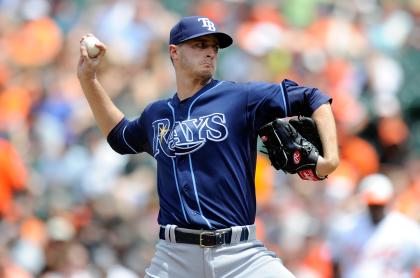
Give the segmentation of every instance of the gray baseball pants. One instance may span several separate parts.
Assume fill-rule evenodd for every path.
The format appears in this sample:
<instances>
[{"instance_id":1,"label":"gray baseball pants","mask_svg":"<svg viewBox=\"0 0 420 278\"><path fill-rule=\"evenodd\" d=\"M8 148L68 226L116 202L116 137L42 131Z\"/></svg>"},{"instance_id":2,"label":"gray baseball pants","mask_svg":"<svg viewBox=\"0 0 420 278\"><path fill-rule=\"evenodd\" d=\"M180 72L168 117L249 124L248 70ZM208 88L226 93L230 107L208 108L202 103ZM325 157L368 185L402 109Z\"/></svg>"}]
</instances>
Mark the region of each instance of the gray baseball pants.
<instances>
[{"instance_id":1,"label":"gray baseball pants","mask_svg":"<svg viewBox=\"0 0 420 278\"><path fill-rule=\"evenodd\" d=\"M169 235L175 227L166 226L165 240L159 240L156 246L156 251L150 266L146 270L146 277L155 278L186 278L190 277L199 278L223 278L227 277L250 278L294 278L295 276L286 269L279 258L272 252L267 249L261 242L255 239L255 225L247 226L250 234L247 242L239 242L239 236L242 227L233 227L231 244L212 248L203 248L197 245L171 242L170 238L175 238Z\"/></svg>"}]
</instances>

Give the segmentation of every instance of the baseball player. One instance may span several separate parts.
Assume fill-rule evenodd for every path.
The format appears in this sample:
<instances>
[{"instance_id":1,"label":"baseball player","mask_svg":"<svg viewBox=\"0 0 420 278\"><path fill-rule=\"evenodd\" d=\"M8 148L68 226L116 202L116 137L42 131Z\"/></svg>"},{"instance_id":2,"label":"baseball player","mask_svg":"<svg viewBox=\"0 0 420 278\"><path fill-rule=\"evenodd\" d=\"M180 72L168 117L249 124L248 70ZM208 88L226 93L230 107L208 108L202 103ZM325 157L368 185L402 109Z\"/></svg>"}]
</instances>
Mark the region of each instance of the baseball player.
<instances>
[{"instance_id":1,"label":"baseball player","mask_svg":"<svg viewBox=\"0 0 420 278\"><path fill-rule=\"evenodd\" d=\"M333 256L335 277L354 278L395 278L414 277L415 270L420 270L420 227L415 221L396 211L389 211L389 206L393 196L393 186L390 180L383 174L373 174L362 179L359 186L360 190L360 195L367 209L361 213L346 217L336 222L331 237L331 248Z\"/></svg>"},{"instance_id":2,"label":"baseball player","mask_svg":"<svg viewBox=\"0 0 420 278\"><path fill-rule=\"evenodd\" d=\"M159 100L148 105L137 119L127 120L121 111L114 105L97 79L96 70L106 51L106 46L101 43L98 58L89 58L85 45L80 46L81 55L78 67L78 78L98 124L113 149L120 154L132 154L147 152L157 160L157 187L160 203L158 221L160 232L155 255L146 271L147 277L293 277L274 253L267 250L255 237L255 224L256 204L254 182L257 151L257 131L263 125L275 119L301 114L312 117L317 123L325 154L317 158L316 173L320 176L326 176L338 166L338 155L335 124L330 105L331 99L317 89L303 87L290 80L285 80L279 84L249 82L244 84L214 79L218 51L231 45L233 40L228 34L221 32L209 18L197 16L183 17L171 30L168 49L176 74L176 92L172 98Z\"/></svg>"}]
</instances>

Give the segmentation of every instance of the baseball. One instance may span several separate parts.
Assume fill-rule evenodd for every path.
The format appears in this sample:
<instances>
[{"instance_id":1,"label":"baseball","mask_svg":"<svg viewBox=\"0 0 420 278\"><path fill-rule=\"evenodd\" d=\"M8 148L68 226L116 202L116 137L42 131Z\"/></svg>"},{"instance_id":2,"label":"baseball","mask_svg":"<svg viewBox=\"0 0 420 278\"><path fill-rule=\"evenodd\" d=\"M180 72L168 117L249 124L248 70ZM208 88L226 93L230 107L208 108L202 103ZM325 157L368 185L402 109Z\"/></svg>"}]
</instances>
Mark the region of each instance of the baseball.
<instances>
[{"instance_id":1,"label":"baseball","mask_svg":"<svg viewBox=\"0 0 420 278\"><path fill-rule=\"evenodd\" d=\"M96 48L96 44L100 43L100 42L97 38L92 36L87 36L89 37L84 38L81 43L83 43L87 49L88 55L91 58L95 58L99 54L100 50L97 46Z\"/></svg>"}]
</instances>

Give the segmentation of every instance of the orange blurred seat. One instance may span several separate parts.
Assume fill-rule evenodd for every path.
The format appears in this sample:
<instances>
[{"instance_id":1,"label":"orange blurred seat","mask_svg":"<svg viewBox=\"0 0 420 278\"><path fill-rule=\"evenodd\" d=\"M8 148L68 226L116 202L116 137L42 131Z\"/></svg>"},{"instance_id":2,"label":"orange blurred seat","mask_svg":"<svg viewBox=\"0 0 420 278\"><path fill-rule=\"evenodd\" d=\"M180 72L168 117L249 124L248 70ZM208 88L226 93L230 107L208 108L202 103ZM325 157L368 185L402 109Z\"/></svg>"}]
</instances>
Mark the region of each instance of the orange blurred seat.
<instances>
[{"instance_id":1,"label":"orange blurred seat","mask_svg":"<svg viewBox=\"0 0 420 278\"><path fill-rule=\"evenodd\" d=\"M0 216L7 216L12 213L13 205L13 192L25 189L26 185L27 177L27 171L25 167L23 162L17 152L14 148L9 142L5 140L0 138Z\"/></svg>"},{"instance_id":2,"label":"orange blurred seat","mask_svg":"<svg viewBox=\"0 0 420 278\"><path fill-rule=\"evenodd\" d=\"M30 96L28 91L22 87L13 86L6 88L0 92L0 130L8 130L10 126L18 125L27 119L30 112L31 102Z\"/></svg>"},{"instance_id":3,"label":"orange blurred seat","mask_svg":"<svg viewBox=\"0 0 420 278\"><path fill-rule=\"evenodd\" d=\"M328 278L332 277L333 270L332 267L332 260L330 255L324 243L319 240L314 241L316 242L311 243L311 246L307 252L306 256L302 260L303 265L310 269L319 275L318 277Z\"/></svg>"},{"instance_id":4,"label":"orange blurred seat","mask_svg":"<svg viewBox=\"0 0 420 278\"><path fill-rule=\"evenodd\" d=\"M269 201L272 196L273 192L274 173L273 170L274 168L271 167L271 163L268 157L258 154L257 159L255 182L256 198L258 206L263 205Z\"/></svg>"},{"instance_id":5,"label":"orange blurred seat","mask_svg":"<svg viewBox=\"0 0 420 278\"><path fill-rule=\"evenodd\" d=\"M353 164L361 177L366 175L378 172L380 164L378 154L375 148L367 141L359 137L355 136L348 137L343 144L341 150L341 154L342 158Z\"/></svg>"},{"instance_id":6,"label":"orange blurred seat","mask_svg":"<svg viewBox=\"0 0 420 278\"><path fill-rule=\"evenodd\" d=\"M417 221L420 221L420 180L415 180L400 193L396 200L395 204L395 208L399 211L412 218Z\"/></svg>"},{"instance_id":7,"label":"orange blurred seat","mask_svg":"<svg viewBox=\"0 0 420 278\"><path fill-rule=\"evenodd\" d=\"M23 66L39 66L47 64L53 61L61 50L63 42L63 36L60 29L52 18L42 18L36 20L28 21L16 31L9 33L6 37L6 42L7 50L11 60L18 65Z\"/></svg>"}]
</instances>

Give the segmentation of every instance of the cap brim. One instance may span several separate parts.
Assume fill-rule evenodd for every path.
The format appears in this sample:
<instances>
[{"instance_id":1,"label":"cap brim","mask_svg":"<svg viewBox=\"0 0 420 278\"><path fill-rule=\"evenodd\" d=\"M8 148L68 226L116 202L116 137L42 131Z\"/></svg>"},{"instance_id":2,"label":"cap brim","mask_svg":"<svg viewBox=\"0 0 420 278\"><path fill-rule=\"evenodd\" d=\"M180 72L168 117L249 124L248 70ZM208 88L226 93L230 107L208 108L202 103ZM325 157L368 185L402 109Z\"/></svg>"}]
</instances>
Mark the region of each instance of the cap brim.
<instances>
[{"instance_id":1,"label":"cap brim","mask_svg":"<svg viewBox=\"0 0 420 278\"><path fill-rule=\"evenodd\" d=\"M192 36L188 37L178 43L184 42L195 38L196 38L208 35L215 35L219 42L219 48L224 48L228 47L233 43L233 39L227 34L222 32L202 32L204 33L195 34Z\"/></svg>"},{"instance_id":2,"label":"cap brim","mask_svg":"<svg viewBox=\"0 0 420 278\"><path fill-rule=\"evenodd\" d=\"M363 196L364 202L368 205L385 205L389 203L390 202L390 198L383 198L371 196L367 195L369 196Z\"/></svg>"}]
</instances>

